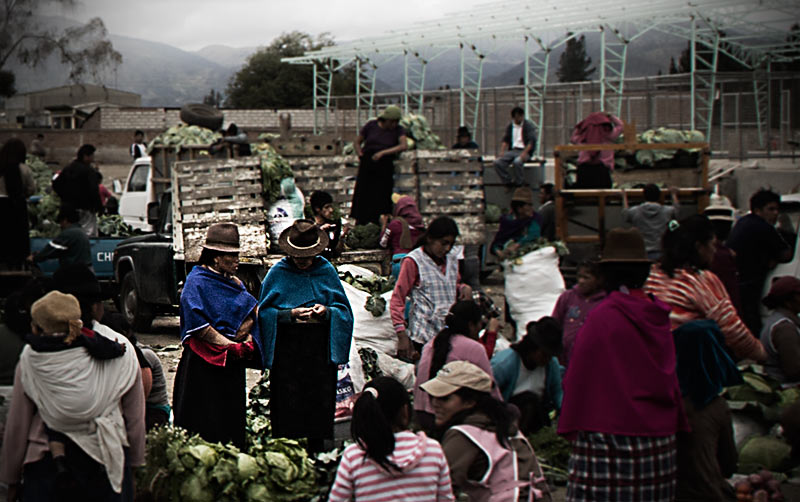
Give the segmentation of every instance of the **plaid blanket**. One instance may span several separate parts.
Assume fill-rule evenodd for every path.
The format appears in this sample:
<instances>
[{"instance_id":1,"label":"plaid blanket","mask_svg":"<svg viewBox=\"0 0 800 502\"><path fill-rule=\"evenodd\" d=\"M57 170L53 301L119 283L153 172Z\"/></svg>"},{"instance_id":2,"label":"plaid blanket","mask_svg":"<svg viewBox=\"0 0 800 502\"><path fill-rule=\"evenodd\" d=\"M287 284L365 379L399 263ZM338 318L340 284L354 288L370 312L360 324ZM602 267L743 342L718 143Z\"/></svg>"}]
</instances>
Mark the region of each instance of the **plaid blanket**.
<instances>
[{"instance_id":1,"label":"plaid blanket","mask_svg":"<svg viewBox=\"0 0 800 502\"><path fill-rule=\"evenodd\" d=\"M670 502L674 500L676 492L677 454L676 436L656 437L626 436L591 432L579 432L569 461L569 477L567 489L567 502L593 501L598 502Z\"/></svg>"}]
</instances>

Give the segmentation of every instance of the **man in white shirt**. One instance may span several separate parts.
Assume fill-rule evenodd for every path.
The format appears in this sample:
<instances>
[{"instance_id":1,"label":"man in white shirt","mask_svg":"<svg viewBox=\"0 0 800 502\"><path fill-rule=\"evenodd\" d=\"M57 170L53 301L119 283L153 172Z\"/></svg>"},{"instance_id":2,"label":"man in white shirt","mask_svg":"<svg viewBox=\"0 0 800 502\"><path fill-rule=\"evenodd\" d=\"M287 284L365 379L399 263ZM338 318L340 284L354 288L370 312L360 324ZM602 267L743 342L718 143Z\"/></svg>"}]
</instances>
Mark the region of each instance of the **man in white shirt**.
<instances>
[{"instance_id":1,"label":"man in white shirt","mask_svg":"<svg viewBox=\"0 0 800 502\"><path fill-rule=\"evenodd\" d=\"M147 157L147 151L146 146L144 143L144 132L140 130L136 130L134 136L134 142L130 148L130 153L131 157L135 160L141 157Z\"/></svg>"},{"instance_id":2,"label":"man in white shirt","mask_svg":"<svg viewBox=\"0 0 800 502\"><path fill-rule=\"evenodd\" d=\"M494 162L495 169L498 175L507 186L521 186L525 184L523 165L531 158L532 153L536 146L537 136L535 127L531 121L525 119L523 108L516 107L511 111L512 121L507 127L502 142L500 155Z\"/></svg>"}]
</instances>

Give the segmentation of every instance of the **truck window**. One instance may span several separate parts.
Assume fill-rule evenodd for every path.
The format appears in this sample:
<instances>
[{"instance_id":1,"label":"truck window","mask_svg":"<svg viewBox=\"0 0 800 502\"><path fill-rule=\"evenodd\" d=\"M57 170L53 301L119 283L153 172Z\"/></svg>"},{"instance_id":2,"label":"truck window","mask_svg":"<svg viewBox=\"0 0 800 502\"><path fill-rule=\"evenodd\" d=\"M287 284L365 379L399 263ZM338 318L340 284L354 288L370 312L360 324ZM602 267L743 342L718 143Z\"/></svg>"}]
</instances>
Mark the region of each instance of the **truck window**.
<instances>
[{"instance_id":1,"label":"truck window","mask_svg":"<svg viewBox=\"0 0 800 502\"><path fill-rule=\"evenodd\" d=\"M147 176L150 166L147 164L140 164L135 167L129 180L127 190L129 192L141 192L146 191L147 180Z\"/></svg>"}]
</instances>

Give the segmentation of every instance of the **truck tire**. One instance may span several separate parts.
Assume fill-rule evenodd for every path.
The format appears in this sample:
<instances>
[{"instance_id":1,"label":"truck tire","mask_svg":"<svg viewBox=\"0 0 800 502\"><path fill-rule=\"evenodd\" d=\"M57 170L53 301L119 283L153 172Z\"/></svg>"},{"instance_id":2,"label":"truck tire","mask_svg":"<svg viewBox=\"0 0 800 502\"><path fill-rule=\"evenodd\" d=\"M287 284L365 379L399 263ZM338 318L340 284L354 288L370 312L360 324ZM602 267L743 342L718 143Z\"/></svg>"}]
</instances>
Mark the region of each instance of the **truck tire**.
<instances>
[{"instance_id":1,"label":"truck tire","mask_svg":"<svg viewBox=\"0 0 800 502\"><path fill-rule=\"evenodd\" d=\"M140 332L147 331L150 327L155 316L152 307L138 298L134 273L131 271L126 274L123 279L120 288L120 301L121 311L126 320L136 332Z\"/></svg>"},{"instance_id":2,"label":"truck tire","mask_svg":"<svg viewBox=\"0 0 800 502\"><path fill-rule=\"evenodd\" d=\"M223 113L215 107L203 104L185 104L180 111L180 119L188 125L194 125L210 129L215 132L222 128L223 121Z\"/></svg>"}]
</instances>

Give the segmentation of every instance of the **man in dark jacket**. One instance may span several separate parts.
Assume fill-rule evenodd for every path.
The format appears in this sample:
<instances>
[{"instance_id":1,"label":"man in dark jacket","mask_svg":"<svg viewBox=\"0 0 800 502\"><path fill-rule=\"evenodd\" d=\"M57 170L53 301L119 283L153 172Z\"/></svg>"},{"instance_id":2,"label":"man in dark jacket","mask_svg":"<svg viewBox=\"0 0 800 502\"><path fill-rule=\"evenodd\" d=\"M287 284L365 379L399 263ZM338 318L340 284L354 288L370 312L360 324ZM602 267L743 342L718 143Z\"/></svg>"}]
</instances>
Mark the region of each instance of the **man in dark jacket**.
<instances>
[{"instance_id":1,"label":"man in dark jacket","mask_svg":"<svg viewBox=\"0 0 800 502\"><path fill-rule=\"evenodd\" d=\"M100 179L99 174L91 165L94 160L95 146L86 143L78 149L77 157L73 162L63 169L53 182L53 189L61 199L62 203L78 210L80 225L89 237L96 237L98 233L97 226L97 213L101 212L102 206L99 190Z\"/></svg>"},{"instance_id":2,"label":"man in dark jacket","mask_svg":"<svg viewBox=\"0 0 800 502\"><path fill-rule=\"evenodd\" d=\"M523 166L530 158L536 146L537 138L536 129L532 122L524 118L524 110L518 106L511 111L512 121L507 127L502 140L501 155L495 160L494 165L496 172L506 185L521 186L525 184Z\"/></svg>"}]
</instances>

